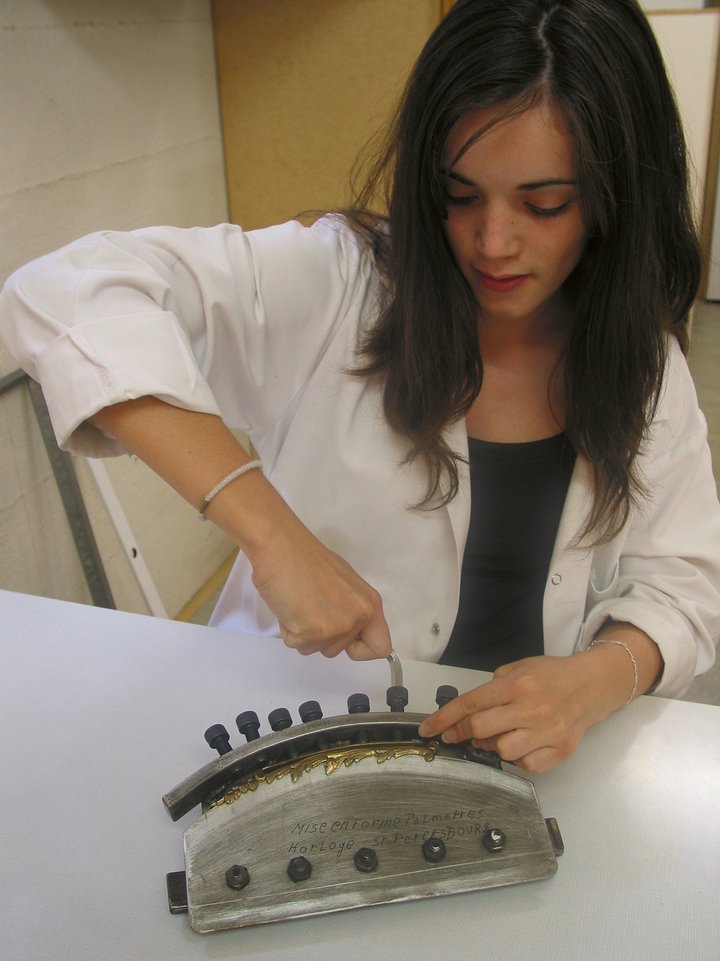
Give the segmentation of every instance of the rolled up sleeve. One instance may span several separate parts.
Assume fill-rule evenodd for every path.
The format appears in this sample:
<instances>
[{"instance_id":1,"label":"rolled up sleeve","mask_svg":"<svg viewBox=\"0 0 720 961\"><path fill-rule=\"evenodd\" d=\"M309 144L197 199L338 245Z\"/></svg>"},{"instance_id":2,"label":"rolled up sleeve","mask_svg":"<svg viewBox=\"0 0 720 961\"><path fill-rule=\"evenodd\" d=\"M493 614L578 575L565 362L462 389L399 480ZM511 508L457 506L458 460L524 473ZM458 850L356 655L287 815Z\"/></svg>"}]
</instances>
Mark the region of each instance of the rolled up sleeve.
<instances>
[{"instance_id":1,"label":"rolled up sleeve","mask_svg":"<svg viewBox=\"0 0 720 961\"><path fill-rule=\"evenodd\" d=\"M106 456L123 450L88 421L105 406L149 395L186 409L223 416L229 426L249 430L278 418L305 381L338 326L343 323L354 295L362 289L368 266L347 228L327 219L308 229L294 222L249 233L233 225L184 230L160 226L128 233L106 232L93 234L21 268L8 280L0 298L0 332L14 358L42 385L59 445L90 456Z\"/></svg>"}]
</instances>

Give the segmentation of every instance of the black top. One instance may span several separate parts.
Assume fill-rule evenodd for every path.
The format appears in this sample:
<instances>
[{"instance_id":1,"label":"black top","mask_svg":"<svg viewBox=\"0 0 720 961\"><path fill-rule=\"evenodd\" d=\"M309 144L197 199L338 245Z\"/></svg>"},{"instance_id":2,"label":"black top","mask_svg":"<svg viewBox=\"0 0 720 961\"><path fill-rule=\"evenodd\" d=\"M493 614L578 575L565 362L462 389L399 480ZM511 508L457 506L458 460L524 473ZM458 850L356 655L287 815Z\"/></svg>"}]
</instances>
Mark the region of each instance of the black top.
<instances>
[{"instance_id":1,"label":"black top","mask_svg":"<svg viewBox=\"0 0 720 961\"><path fill-rule=\"evenodd\" d=\"M439 663L492 671L504 663L544 653L542 605L549 564L576 454L564 433L550 438L527 443L496 443L469 438L471 493L471 517L461 574L459 610L451 638Z\"/></svg>"}]
</instances>

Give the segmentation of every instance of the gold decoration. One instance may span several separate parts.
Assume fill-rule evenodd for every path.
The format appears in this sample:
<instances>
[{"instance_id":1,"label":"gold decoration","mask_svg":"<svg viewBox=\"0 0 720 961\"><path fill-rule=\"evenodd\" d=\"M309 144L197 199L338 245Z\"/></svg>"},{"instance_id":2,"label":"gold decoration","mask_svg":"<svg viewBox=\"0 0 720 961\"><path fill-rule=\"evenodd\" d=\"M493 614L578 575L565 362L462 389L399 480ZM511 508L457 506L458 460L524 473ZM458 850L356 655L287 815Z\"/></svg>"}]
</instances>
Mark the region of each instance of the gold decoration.
<instances>
[{"instance_id":1,"label":"gold decoration","mask_svg":"<svg viewBox=\"0 0 720 961\"><path fill-rule=\"evenodd\" d=\"M372 746L348 747L314 753L300 759L280 765L253 776L243 783L232 788L222 797L208 805L208 809L231 803L248 793L256 791L261 784L270 784L288 775L294 784L305 774L320 766L324 767L326 775L330 775L343 766L348 768L366 759L374 757L378 765L403 756L416 755L429 762L435 758L439 745L437 741L433 741L424 746L413 742L399 742Z\"/></svg>"}]
</instances>

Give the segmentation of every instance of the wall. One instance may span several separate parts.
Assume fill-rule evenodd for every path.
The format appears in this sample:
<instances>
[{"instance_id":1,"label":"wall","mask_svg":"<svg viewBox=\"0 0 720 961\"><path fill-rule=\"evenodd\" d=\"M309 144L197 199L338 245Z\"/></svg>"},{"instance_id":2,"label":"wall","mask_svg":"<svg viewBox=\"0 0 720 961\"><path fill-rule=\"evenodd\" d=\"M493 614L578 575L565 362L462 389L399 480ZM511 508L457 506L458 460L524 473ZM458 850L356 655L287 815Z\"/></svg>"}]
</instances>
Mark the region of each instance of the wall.
<instances>
[{"instance_id":1,"label":"wall","mask_svg":"<svg viewBox=\"0 0 720 961\"><path fill-rule=\"evenodd\" d=\"M101 228L130 228L162 222L181 226L211 224L227 219L212 31L208 0L6 0L0 6L0 125L3 131L0 178L0 283L13 268L84 233ZM87 602L88 593L24 387L0 397L0 587ZM228 555L231 545L211 524L198 524L193 511L135 460L120 457L106 464L166 610L173 615ZM83 461L76 464L118 607L145 612L148 608ZM0 345L0 377L16 367Z\"/></svg>"},{"instance_id":2,"label":"wall","mask_svg":"<svg viewBox=\"0 0 720 961\"><path fill-rule=\"evenodd\" d=\"M708 172L707 168L713 110L713 104L720 32L720 10L707 10L693 13L673 12L653 14L649 18L664 56L675 91L684 124L689 152L694 169L694 192L697 211L701 215Z\"/></svg>"},{"instance_id":3,"label":"wall","mask_svg":"<svg viewBox=\"0 0 720 961\"><path fill-rule=\"evenodd\" d=\"M704 2L704 0L642 0L641 5L647 12L690 10L718 6L717 2Z\"/></svg>"},{"instance_id":4,"label":"wall","mask_svg":"<svg viewBox=\"0 0 720 961\"><path fill-rule=\"evenodd\" d=\"M285 221L303 210L337 208L348 202L348 173L360 149L377 130L394 107L412 65L427 38L441 18L440 0L294 0L213 0L231 218L247 228Z\"/></svg>"}]
</instances>

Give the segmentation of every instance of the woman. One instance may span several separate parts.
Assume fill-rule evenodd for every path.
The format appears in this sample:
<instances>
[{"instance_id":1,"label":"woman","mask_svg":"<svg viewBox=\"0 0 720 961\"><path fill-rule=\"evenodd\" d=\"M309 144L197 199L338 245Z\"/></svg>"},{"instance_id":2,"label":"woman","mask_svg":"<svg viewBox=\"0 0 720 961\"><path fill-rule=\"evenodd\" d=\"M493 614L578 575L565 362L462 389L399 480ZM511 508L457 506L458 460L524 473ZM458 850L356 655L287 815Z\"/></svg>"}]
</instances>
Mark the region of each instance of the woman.
<instances>
[{"instance_id":1,"label":"woman","mask_svg":"<svg viewBox=\"0 0 720 961\"><path fill-rule=\"evenodd\" d=\"M236 541L242 551L213 618L219 626L273 634L303 653L376 658L395 648L402 655L494 669L494 678L429 717L421 732L454 740L470 737L531 771L545 770L571 754L588 728L644 691L675 695L712 663L720 624L720 516L702 419L681 350L699 273L680 123L651 30L634 0L461 0L432 35L413 72L386 151L352 211L325 217L307 229L295 223L245 234L233 226L187 232L165 228L91 236L18 272L5 290L1 323L10 348L45 390L60 443L92 455L133 450ZM228 428L247 429L265 465L257 471ZM368 199L384 180L389 183L388 219L370 214Z\"/></svg>"}]
</instances>

